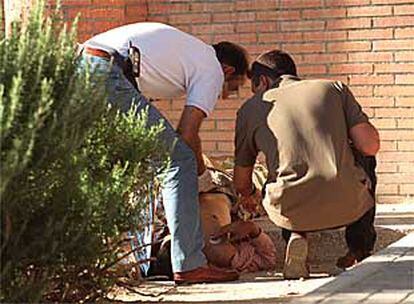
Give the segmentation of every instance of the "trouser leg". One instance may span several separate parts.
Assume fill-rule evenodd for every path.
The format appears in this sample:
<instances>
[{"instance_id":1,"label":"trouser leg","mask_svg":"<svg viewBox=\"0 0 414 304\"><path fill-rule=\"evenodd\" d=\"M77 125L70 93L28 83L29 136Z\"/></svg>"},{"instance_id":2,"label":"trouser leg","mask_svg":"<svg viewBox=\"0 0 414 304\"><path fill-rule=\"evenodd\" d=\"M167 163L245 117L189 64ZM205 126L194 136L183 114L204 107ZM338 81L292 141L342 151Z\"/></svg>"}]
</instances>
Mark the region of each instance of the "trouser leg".
<instances>
[{"instance_id":1,"label":"trouser leg","mask_svg":"<svg viewBox=\"0 0 414 304\"><path fill-rule=\"evenodd\" d=\"M159 111L138 92L123 75L121 71L114 67L108 80L109 92L109 101L122 111L126 111L130 108L132 103L136 103L138 113L146 109L148 112L148 126L157 125L162 121L164 129L160 135L160 139L171 151L170 156L171 160L169 168L163 173L162 182L162 191L163 201L168 227L172 236L171 249L171 259L173 271L178 272L188 271L206 264L206 258L202 252L203 244L203 236L201 228L198 195L197 165L195 156L193 152L179 137L173 128L164 118Z\"/></svg>"},{"instance_id":2,"label":"trouser leg","mask_svg":"<svg viewBox=\"0 0 414 304\"><path fill-rule=\"evenodd\" d=\"M375 213L375 205L359 219L346 227L345 237L349 251L361 259L362 259L368 256L372 253L376 240L376 232L374 227ZM354 156L358 164L363 168L370 179L371 183L371 186L369 190L375 200L376 182L377 180L375 171L376 165L376 159L372 156L364 156L357 151L354 151Z\"/></svg>"}]
</instances>

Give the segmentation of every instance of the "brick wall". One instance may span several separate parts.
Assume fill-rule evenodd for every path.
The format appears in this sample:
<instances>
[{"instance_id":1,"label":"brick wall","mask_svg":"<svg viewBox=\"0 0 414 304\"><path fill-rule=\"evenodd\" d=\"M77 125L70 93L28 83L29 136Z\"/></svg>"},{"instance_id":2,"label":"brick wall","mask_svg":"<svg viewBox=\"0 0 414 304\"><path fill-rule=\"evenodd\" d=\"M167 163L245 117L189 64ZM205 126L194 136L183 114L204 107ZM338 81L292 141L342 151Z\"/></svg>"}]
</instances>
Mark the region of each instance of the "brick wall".
<instances>
[{"instance_id":1,"label":"brick wall","mask_svg":"<svg viewBox=\"0 0 414 304\"><path fill-rule=\"evenodd\" d=\"M126 23L145 20L167 22L199 37L208 43L224 40L239 42L254 56L267 49L280 48L290 52L298 64L300 74L305 77L338 79L349 85L369 116L380 131L382 140L378 169L379 177L379 202L393 202L412 201L414 196L414 4L412 0L229 0L191 1L169 0L63 0L64 15L72 19L78 11L83 13L80 27L81 39L111 27ZM204 150L210 154L221 155L231 155L233 150L234 121L237 108L249 94L249 86L241 90L238 98L219 102L213 115L204 124L202 133ZM178 120L183 101L162 101L157 105L174 124Z\"/></svg>"}]
</instances>

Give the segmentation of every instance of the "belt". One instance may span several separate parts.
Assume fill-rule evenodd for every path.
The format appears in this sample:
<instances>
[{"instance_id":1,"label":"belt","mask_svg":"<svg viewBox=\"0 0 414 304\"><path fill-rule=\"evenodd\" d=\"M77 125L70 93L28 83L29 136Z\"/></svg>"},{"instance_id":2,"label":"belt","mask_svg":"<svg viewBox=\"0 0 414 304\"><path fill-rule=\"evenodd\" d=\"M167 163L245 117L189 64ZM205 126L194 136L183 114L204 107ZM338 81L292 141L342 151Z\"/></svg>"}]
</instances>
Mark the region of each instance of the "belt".
<instances>
[{"instance_id":1,"label":"belt","mask_svg":"<svg viewBox=\"0 0 414 304\"><path fill-rule=\"evenodd\" d=\"M99 49L97 49L85 46L84 51L86 54L102 58L107 60L111 60L112 56L107 52L103 50Z\"/></svg>"}]
</instances>

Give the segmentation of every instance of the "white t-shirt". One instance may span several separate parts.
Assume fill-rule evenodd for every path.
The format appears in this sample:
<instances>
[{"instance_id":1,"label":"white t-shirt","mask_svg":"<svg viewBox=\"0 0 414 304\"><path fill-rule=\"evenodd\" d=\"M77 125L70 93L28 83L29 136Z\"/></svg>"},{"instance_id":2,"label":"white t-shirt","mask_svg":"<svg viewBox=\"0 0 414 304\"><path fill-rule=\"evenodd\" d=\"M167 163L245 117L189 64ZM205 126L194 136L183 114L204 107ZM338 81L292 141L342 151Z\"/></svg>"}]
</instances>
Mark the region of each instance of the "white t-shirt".
<instances>
[{"instance_id":1,"label":"white t-shirt","mask_svg":"<svg viewBox=\"0 0 414 304\"><path fill-rule=\"evenodd\" d=\"M208 116L213 110L223 86L224 76L221 66L216 56L214 48L198 39L171 26L159 23L144 22L132 24L112 29L96 36L87 41L95 42L100 45L107 46L118 51L123 57L128 55L129 41L141 51L141 59L140 76L138 80L138 86L143 95L152 99L180 97L187 94L186 104L202 109Z\"/></svg>"}]
</instances>

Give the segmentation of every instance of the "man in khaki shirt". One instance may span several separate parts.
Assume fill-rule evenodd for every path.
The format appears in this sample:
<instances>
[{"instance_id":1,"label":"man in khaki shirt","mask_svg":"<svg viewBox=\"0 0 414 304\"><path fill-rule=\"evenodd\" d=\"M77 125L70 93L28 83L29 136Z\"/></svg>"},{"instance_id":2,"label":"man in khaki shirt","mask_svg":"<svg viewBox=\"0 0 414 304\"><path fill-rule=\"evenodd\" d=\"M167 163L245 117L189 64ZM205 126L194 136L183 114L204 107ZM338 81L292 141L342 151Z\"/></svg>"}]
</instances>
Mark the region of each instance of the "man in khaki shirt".
<instances>
[{"instance_id":1,"label":"man in khaki shirt","mask_svg":"<svg viewBox=\"0 0 414 304\"><path fill-rule=\"evenodd\" d=\"M269 172L263 204L271 220L284 229L284 236L288 241L284 271L285 278L297 278L310 276L306 265L307 249L306 232L346 226L346 238L349 250L346 256L338 260L338 266L345 268L370 255L376 238L373 222L375 214L372 182L362 167L358 165L352 152L352 148L366 156L374 156L379 149L379 138L377 130L370 124L367 117L346 85L339 82L323 80L303 80L297 77L295 63L288 54L278 50L274 50L260 55L253 64L251 69L252 91L256 94L244 103L237 114L235 164L234 181L236 189L242 196L242 203L248 208L252 208L257 201L252 188L252 169L259 151L265 155Z\"/></svg>"}]
</instances>

